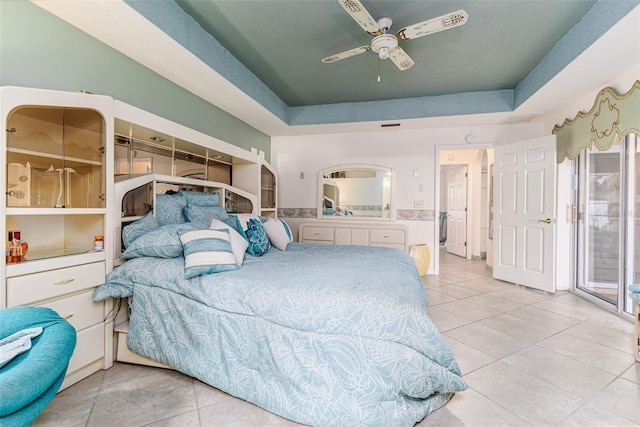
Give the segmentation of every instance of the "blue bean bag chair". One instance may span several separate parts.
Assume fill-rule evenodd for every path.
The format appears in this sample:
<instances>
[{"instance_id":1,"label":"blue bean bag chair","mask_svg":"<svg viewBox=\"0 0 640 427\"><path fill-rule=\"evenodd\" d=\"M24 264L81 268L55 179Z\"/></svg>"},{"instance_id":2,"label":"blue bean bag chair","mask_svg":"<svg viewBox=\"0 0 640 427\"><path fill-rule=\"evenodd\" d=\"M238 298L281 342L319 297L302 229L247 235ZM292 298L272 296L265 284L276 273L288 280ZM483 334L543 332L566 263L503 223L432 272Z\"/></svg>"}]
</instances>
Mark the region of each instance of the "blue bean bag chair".
<instances>
[{"instance_id":1,"label":"blue bean bag chair","mask_svg":"<svg viewBox=\"0 0 640 427\"><path fill-rule=\"evenodd\" d=\"M69 362L76 344L76 331L70 324L51 309L39 307L15 307L0 310L0 340L27 329L41 327L43 332L31 340L31 348L13 358L0 368L0 425L4 427L15 426L27 426L41 413L54 397L63 382Z\"/></svg>"}]
</instances>

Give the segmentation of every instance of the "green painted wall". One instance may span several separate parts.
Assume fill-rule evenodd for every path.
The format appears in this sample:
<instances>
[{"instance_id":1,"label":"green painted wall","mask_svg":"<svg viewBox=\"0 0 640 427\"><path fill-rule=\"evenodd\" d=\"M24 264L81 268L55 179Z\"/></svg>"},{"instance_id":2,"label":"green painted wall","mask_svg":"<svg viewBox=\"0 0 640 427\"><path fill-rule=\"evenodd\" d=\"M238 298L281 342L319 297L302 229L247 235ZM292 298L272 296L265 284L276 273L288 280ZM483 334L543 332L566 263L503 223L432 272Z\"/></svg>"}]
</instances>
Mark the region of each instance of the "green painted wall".
<instances>
[{"instance_id":1,"label":"green painted wall","mask_svg":"<svg viewBox=\"0 0 640 427\"><path fill-rule=\"evenodd\" d=\"M0 86L20 86L77 92L84 90L109 96L248 150L252 147L263 150L268 161L270 153L270 137L175 84L117 51L33 4L22 0L0 0Z\"/></svg>"}]
</instances>

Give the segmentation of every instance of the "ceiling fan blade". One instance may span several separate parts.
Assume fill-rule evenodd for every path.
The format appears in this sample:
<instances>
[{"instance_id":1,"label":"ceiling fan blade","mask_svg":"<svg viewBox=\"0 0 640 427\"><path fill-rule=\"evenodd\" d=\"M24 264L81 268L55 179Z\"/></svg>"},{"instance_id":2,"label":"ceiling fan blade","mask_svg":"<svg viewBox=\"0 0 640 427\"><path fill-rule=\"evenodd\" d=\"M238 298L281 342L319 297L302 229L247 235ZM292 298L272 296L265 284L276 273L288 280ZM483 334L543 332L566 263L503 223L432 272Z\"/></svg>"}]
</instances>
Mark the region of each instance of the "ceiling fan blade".
<instances>
[{"instance_id":1,"label":"ceiling fan blade","mask_svg":"<svg viewBox=\"0 0 640 427\"><path fill-rule=\"evenodd\" d=\"M389 52L389 57L400 70L404 71L408 69L414 65L414 62L401 47L396 47Z\"/></svg>"},{"instance_id":2,"label":"ceiling fan blade","mask_svg":"<svg viewBox=\"0 0 640 427\"><path fill-rule=\"evenodd\" d=\"M371 50L370 46L363 46L346 51L327 57L323 58L321 61L324 63L330 63L366 52Z\"/></svg>"},{"instance_id":3,"label":"ceiling fan blade","mask_svg":"<svg viewBox=\"0 0 640 427\"><path fill-rule=\"evenodd\" d=\"M402 40L409 40L464 25L468 19L468 14L463 10L458 10L458 11L409 26L403 28L397 33L397 37Z\"/></svg>"},{"instance_id":4,"label":"ceiling fan blade","mask_svg":"<svg viewBox=\"0 0 640 427\"><path fill-rule=\"evenodd\" d=\"M383 33L378 24L360 2L359 0L338 0L339 3L364 30L372 36L377 36Z\"/></svg>"}]
</instances>

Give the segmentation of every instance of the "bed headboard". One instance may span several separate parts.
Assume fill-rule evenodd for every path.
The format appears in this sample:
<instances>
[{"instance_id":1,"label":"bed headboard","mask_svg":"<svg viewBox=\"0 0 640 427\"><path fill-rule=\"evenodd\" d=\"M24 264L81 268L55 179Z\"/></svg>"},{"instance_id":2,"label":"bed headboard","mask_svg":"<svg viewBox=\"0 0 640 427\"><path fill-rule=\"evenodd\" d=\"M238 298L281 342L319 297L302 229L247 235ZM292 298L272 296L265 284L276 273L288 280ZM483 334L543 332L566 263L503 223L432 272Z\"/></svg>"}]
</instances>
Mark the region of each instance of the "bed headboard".
<instances>
[{"instance_id":1,"label":"bed headboard","mask_svg":"<svg viewBox=\"0 0 640 427\"><path fill-rule=\"evenodd\" d=\"M258 214L258 207L257 196L227 184L199 179L156 174L145 174L143 175L121 175L115 177L114 194L115 199L114 208L114 239L113 252L114 267L124 262L120 257L122 250L122 229L127 225L143 217L150 212L156 213L156 195L165 194L169 191L185 190L214 193L218 193L220 202L225 208L228 213L249 213Z\"/></svg>"}]
</instances>

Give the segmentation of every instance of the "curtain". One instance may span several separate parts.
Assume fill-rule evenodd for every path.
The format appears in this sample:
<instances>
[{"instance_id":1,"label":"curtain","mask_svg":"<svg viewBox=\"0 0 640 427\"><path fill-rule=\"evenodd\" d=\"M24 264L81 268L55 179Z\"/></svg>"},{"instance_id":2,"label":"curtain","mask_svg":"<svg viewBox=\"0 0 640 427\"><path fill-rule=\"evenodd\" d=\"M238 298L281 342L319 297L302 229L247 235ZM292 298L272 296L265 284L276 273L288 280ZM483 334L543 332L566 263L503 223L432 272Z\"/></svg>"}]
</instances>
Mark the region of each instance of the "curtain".
<instances>
[{"instance_id":1,"label":"curtain","mask_svg":"<svg viewBox=\"0 0 640 427\"><path fill-rule=\"evenodd\" d=\"M640 83L638 79L626 94L620 95L614 90L608 87L599 92L590 111L586 113L579 112L573 120L566 119L561 126L556 125L552 131L557 137L557 163L564 162L565 157L572 160L577 157L581 150L587 148L605 151L611 147L617 139L621 139L631 132L640 135Z\"/></svg>"}]
</instances>

